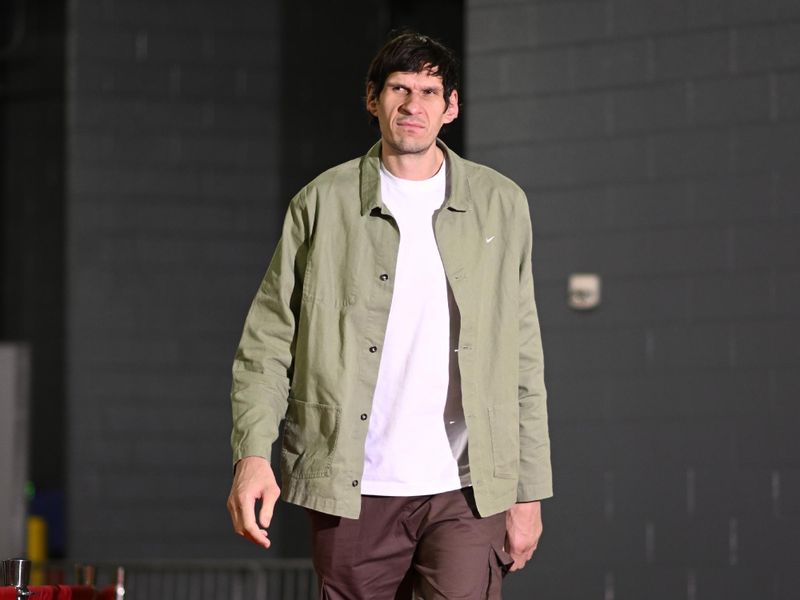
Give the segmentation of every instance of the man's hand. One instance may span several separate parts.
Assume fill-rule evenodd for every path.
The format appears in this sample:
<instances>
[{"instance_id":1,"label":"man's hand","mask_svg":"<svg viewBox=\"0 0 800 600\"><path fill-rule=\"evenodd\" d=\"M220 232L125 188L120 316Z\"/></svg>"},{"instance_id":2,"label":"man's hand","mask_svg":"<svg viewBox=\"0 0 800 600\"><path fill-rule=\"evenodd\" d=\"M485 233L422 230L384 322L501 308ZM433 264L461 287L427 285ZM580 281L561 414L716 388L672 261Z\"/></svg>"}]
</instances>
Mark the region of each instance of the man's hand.
<instances>
[{"instance_id":1,"label":"man's hand","mask_svg":"<svg viewBox=\"0 0 800 600\"><path fill-rule=\"evenodd\" d=\"M267 532L280 491L276 481L269 461L261 457L250 456L244 458L237 462L231 490L227 502L227 507L230 513L235 531L257 545L267 548L271 545ZM259 498L262 502L257 523L255 517L255 504Z\"/></svg>"},{"instance_id":2,"label":"man's hand","mask_svg":"<svg viewBox=\"0 0 800 600\"><path fill-rule=\"evenodd\" d=\"M510 569L511 572L520 570L533 555L543 530L541 514L541 505L540 501L516 503L506 511L506 536L505 549L515 561Z\"/></svg>"}]
</instances>

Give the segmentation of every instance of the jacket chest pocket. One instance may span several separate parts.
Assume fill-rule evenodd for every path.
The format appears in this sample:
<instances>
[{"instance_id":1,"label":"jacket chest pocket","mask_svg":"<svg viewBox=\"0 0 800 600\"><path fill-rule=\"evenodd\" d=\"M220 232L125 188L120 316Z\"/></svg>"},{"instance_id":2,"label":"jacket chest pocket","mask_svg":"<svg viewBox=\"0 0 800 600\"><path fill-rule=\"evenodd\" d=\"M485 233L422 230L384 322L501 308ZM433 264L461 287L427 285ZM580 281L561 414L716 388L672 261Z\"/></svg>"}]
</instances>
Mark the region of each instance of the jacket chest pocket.
<instances>
[{"instance_id":1,"label":"jacket chest pocket","mask_svg":"<svg viewBox=\"0 0 800 600\"><path fill-rule=\"evenodd\" d=\"M350 236L334 243L318 241L310 250L304 274L302 295L304 303L339 309L343 309L356 303L358 299L358 278L363 268L369 268L364 264L365 252L361 250L362 244L358 236Z\"/></svg>"},{"instance_id":2,"label":"jacket chest pocket","mask_svg":"<svg viewBox=\"0 0 800 600\"><path fill-rule=\"evenodd\" d=\"M332 460L336 450L339 432L340 409L335 406L306 402L290 397L285 422L281 455L281 465L283 473L292 477L305 479L330 476Z\"/></svg>"}]
</instances>

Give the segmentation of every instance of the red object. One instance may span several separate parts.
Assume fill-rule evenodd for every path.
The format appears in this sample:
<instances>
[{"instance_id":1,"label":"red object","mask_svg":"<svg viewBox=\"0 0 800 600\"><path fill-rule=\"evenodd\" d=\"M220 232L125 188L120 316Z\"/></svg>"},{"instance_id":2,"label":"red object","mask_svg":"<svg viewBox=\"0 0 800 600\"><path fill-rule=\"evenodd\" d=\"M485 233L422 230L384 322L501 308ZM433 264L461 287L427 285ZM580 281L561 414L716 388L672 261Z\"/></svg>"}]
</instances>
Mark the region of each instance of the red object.
<instances>
[{"instance_id":1,"label":"red object","mask_svg":"<svg viewBox=\"0 0 800 600\"><path fill-rule=\"evenodd\" d=\"M65 594L57 596L57 600L95 600L96 596L96 591L94 587L90 586L81 586L75 585L67 586L58 586L59 594Z\"/></svg>"},{"instance_id":2,"label":"red object","mask_svg":"<svg viewBox=\"0 0 800 600\"><path fill-rule=\"evenodd\" d=\"M98 594L96 600L116 600L116 586L112 585L111 586L107 586L98 590Z\"/></svg>"},{"instance_id":3,"label":"red object","mask_svg":"<svg viewBox=\"0 0 800 600\"><path fill-rule=\"evenodd\" d=\"M104 600L107 598L112 598L115 596L106 596L104 592L100 593L91 586L76 586L59 585L55 586L31 586L29 590L35 593L34 600ZM16 590L13 586L0 586L0 600L17 600Z\"/></svg>"},{"instance_id":4,"label":"red object","mask_svg":"<svg viewBox=\"0 0 800 600\"><path fill-rule=\"evenodd\" d=\"M8 586L0 586L0 600L16 600L17 598L16 591L14 587Z\"/></svg>"}]
</instances>

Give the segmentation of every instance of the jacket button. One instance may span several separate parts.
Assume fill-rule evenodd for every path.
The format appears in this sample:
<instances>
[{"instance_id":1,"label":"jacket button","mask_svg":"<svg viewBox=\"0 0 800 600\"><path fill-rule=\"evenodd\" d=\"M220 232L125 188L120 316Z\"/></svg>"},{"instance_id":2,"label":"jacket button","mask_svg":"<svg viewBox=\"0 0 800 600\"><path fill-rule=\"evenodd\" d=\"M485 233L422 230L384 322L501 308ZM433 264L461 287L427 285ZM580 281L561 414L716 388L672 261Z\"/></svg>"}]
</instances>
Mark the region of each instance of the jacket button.
<instances>
[{"instance_id":1,"label":"jacket button","mask_svg":"<svg viewBox=\"0 0 800 600\"><path fill-rule=\"evenodd\" d=\"M352 482L352 486L355 487L357 487L359 485L359 481L357 480L353 480Z\"/></svg>"},{"instance_id":2,"label":"jacket button","mask_svg":"<svg viewBox=\"0 0 800 600\"><path fill-rule=\"evenodd\" d=\"M375 353L377 351L377 347L376 346L373 346L369 347L369 352L371 353Z\"/></svg>"},{"instance_id":3,"label":"jacket button","mask_svg":"<svg viewBox=\"0 0 800 600\"><path fill-rule=\"evenodd\" d=\"M387 281L389 277L388 274L385 273L381 274L380 277L379 277L381 281Z\"/></svg>"},{"instance_id":4,"label":"jacket button","mask_svg":"<svg viewBox=\"0 0 800 600\"><path fill-rule=\"evenodd\" d=\"M365 413L362 413L360 416L360 417L362 421L366 421L368 417L369 416Z\"/></svg>"}]
</instances>

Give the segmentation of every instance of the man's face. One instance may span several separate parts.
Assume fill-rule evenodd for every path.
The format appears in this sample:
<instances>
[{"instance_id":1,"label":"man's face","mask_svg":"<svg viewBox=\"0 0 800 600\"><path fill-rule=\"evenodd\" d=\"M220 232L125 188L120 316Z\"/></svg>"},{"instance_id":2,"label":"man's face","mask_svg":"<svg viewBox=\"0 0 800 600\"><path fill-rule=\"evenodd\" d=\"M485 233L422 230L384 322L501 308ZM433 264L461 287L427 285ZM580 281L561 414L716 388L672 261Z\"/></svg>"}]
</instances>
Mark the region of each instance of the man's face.
<instances>
[{"instance_id":1,"label":"man's face","mask_svg":"<svg viewBox=\"0 0 800 600\"><path fill-rule=\"evenodd\" d=\"M418 73L408 72L393 72L386 79L383 90L378 94L370 87L367 91L367 110L378 119L383 142L397 154L423 154L433 145L442 126L453 121L458 116L458 96L455 90L450 94L449 103L445 102L442 79L424 70Z\"/></svg>"}]
</instances>

